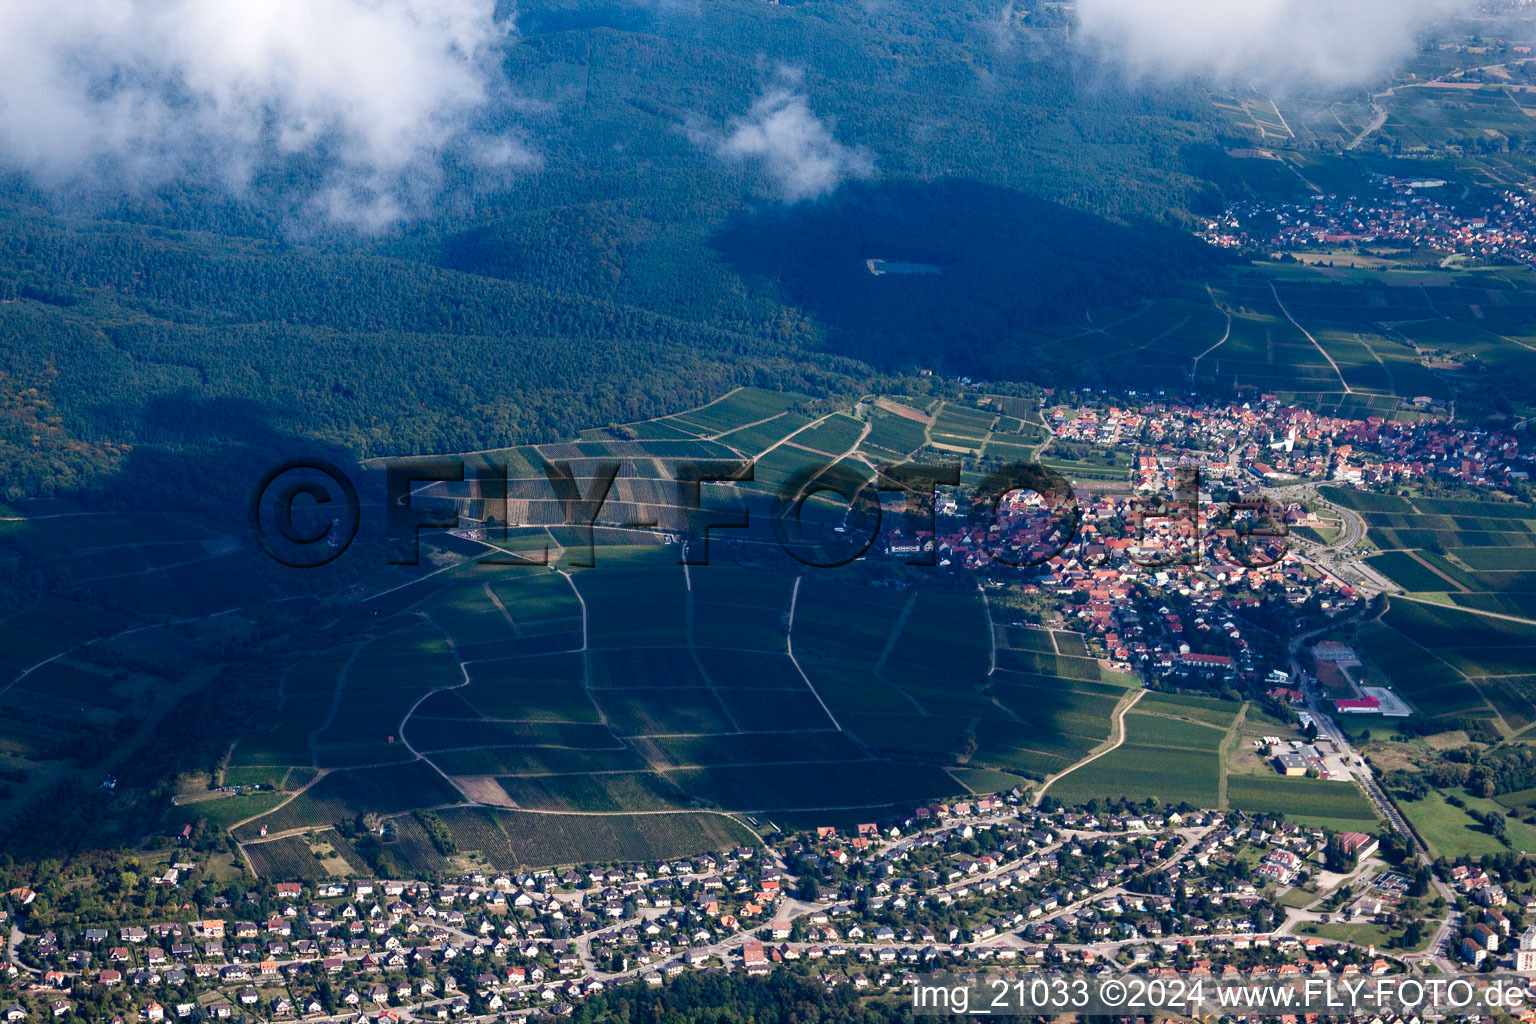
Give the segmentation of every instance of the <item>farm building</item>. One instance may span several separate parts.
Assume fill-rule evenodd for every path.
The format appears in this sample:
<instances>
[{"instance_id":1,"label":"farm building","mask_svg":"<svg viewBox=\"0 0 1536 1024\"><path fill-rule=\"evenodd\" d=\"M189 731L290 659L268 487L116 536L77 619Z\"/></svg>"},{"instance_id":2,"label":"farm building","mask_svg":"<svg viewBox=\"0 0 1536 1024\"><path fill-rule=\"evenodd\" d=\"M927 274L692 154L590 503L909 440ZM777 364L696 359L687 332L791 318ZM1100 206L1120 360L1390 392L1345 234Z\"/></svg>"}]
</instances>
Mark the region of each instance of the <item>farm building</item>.
<instances>
[{"instance_id":1,"label":"farm building","mask_svg":"<svg viewBox=\"0 0 1536 1024\"><path fill-rule=\"evenodd\" d=\"M1306 775L1308 767L1306 756L1293 752L1280 753L1273 758L1273 763L1278 773L1285 776L1302 776Z\"/></svg>"}]
</instances>

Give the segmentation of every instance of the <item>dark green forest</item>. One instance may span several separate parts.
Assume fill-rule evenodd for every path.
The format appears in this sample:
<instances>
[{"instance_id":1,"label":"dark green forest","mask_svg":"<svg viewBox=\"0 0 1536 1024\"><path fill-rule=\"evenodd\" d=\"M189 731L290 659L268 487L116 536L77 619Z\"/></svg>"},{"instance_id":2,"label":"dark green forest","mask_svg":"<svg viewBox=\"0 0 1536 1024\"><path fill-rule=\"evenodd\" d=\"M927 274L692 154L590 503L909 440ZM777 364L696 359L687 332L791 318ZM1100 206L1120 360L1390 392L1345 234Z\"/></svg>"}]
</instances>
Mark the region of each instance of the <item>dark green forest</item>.
<instances>
[{"instance_id":1,"label":"dark green forest","mask_svg":"<svg viewBox=\"0 0 1536 1024\"><path fill-rule=\"evenodd\" d=\"M554 0L522 4L504 71L519 103L489 114L486 128L522 131L540 166L486 186L469 166L451 166L436 209L379 237L348 236L307 220L291 199L306 170L264 176L238 198L184 184L146 195L63 197L12 176L0 184L0 496L104 495L132 502L168 458L192 462L204 492L235 494L250 482L249 455L294 447L359 457L490 447L551 438L603 423L645 418L697 404L739 383L823 393L858 387L873 374L922 367L982 376L1022 369L1007 357L1009 334L1032 320L1080 321L1086 302L1130 304L1211 263L1175 226L1220 198L1190 169L1216 133L1208 105L1191 93L1116 90L1052 27L966 0L880 4L824 0L790 6L723 0L691 6ZM721 131L785 74L842 143L868 153L874 174L823 199L785 206L751 165L725 163L690 138L690 131ZM874 257L933 260L947 272L931 280L871 278L861 261Z\"/></svg>"}]
</instances>

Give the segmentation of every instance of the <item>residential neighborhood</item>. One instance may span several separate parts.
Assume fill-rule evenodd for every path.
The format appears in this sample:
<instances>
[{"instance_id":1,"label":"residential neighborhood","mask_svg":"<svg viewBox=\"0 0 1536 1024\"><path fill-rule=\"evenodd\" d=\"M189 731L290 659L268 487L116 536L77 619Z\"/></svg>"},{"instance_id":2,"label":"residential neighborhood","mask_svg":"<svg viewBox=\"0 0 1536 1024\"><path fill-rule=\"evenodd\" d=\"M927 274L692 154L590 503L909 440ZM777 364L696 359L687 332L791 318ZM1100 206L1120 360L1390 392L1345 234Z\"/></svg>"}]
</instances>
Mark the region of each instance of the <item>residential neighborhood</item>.
<instances>
[{"instance_id":1,"label":"residential neighborhood","mask_svg":"<svg viewBox=\"0 0 1536 1024\"><path fill-rule=\"evenodd\" d=\"M274 881L229 898L213 887L184 882L180 912L137 921L126 903L124 920L36 927L26 893L7 894L15 929L4 974L12 1024L30 1020L430 1020L523 1021L567 1012L575 1003L616 984L662 985L682 971L800 971L830 987L899 991L920 972L985 965L1236 978L1369 975L1413 969L1440 960L1437 950L1416 951L1419 914L1434 914L1424 878L1398 873L1380 859L1377 839L1230 813L1133 807L1089 812L1035 808L1017 792L919 807L899 820L776 835L769 845L669 862L409 880ZM1532 967L1510 936L1526 935L1534 901L1511 902L1486 873L1458 866L1448 880L1481 908L1460 943L1480 942L1478 963L1497 956ZM1326 938L1331 922L1373 922L1389 935L1411 918L1407 950Z\"/></svg>"}]
</instances>

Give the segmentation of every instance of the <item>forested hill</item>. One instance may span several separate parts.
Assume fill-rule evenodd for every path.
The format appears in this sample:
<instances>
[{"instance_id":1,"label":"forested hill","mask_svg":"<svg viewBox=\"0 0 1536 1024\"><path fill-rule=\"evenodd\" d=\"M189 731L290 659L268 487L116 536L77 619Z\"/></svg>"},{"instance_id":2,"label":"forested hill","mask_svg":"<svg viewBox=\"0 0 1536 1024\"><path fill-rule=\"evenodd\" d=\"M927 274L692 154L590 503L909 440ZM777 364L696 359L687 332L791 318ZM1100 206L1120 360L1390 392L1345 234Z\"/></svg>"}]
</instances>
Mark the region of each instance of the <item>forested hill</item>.
<instances>
[{"instance_id":1,"label":"forested hill","mask_svg":"<svg viewBox=\"0 0 1536 1024\"><path fill-rule=\"evenodd\" d=\"M1194 94L1114 91L1048 17L962 0L822 0L783 6L740 0L688 4L536 0L518 5L519 38L504 63L513 96L483 127L522 132L539 165L489 185L469 167L451 167L436 209L380 238L339 236L296 215L289 182L267 178L235 198L178 184L149 197L64 199L13 176L0 186L0 496L136 489L126 446L207 456L207 487L241 489L244 469L219 472L219 453L284 440L365 455L477 448L541 439L684 408L744 382L822 393L883 369L927 368L996 374L1011 331L1031 319L1081 320L1084 302L1134 302L1209 264L1174 225L1217 199L1185 160L1214 136L1207 107ZM800 96L866 170L831 195L786 205L757 163L724 161L709 144L775 88ZM934 259L947 273L930 281L870 279L864 258Z\"/></svg>"}]
</instances>

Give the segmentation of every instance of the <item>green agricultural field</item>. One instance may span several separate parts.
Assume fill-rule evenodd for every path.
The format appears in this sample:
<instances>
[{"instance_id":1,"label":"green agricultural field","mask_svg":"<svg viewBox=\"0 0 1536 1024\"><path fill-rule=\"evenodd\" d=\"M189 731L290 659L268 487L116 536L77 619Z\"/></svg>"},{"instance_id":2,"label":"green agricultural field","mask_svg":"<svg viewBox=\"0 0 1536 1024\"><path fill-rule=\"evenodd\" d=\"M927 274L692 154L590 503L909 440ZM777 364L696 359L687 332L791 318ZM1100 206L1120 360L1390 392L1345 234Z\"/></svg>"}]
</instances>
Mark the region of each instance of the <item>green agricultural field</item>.
<instances>
[{"instance_id":1,"label":"green agricultural field","mask_svg":"<svg viewBox=\"0 0 1536 1024\"><path fill-rule=\"evenodd\" d=\"M1475 680L1479 689L1511 729L1518 732L1536 721L1536 677L1527 675Z\"/></svg>"},{"instance_id":2,"label":"green agricultural field","mask_svg":"<svg viewBox=\"0 0 1536 1024\"><path fill-rule=\"evenodd\" d=\"M577 622L578 631L582 611L576 592L565 577L555 573L543 571L521 570L491 581L487 584L519 628L526 631L532 624L552 622Z\"/></svg>"},{"instance_id":3,"label":"green agricultural field","mask_svg":"<svg viewBox=\"0 0 1536 1024\"><path fill-rule=\"evenodd\" d=\"M584 660L580 654L556 654L517 659L475 662L468 666L470 685L439 696L456 698L464 702L472 717L524 720L595 722L599 720L598 712L583 687ZM442 713L425 703L417 713L418 718Z\"/></svg>"},{"instance_id":4,"label":"green agricultural field","mask_svg":"<svg viewBox=\"0 0 1536 1024\"><path fill-rule=\"evenodd\" d=\"M448 861L435 847L428 833L413 816L404 816L391 819L389 836L383 844L383 850L391 858L417 877L430 877L448 868Z\"/></svg>"},{"instance_id":5,"label":"green agricultural field","mask_svg":"<svg viewBox=\"0 0 1536 1024\"><path fill-rule=\"evenodd\" d=\"M1487 707L1482 695L1462 674L1440 657L1423 649L1395 630L1379 623L1365 623L1359 629L1359 644L1361 652L1372 666L1423 714L1432 717L1458 714Z\"/></svg>"},{"instance_id":6,"label":"green agricultural field","mask_svg":"<svg viewBox=\"0 0 1536 1024\"><path fill-rule=\"evenodd\" d=\"M828 455L804 450L795 446L795 435L786 442L756 459L754 469L754 479L750 487L776 495L790 479L825 468L831 460Z\"/></svg>"},{"instance_id":7,"label":"green agricultural field","mask_svg":"<svg viewBox=\"0 0 1536 1024\"><path fill-rule=\"evenodd\" d=\"M1136 704L1135 713L1155 713L1191 719L1224 729L1230 728L1243 706L1239 703L1190 695L1149 692Z\"/></svg>"},{"instance_id":8,"label":"green agricultural field","mask_svg":"<svg viewBox=\"0 0 1536 1024\"><path fill-rule=\"evenodd\" d=\"M638 647L682 645L687 642L685 578L681 567L623 570L601 568L581 573L575 580L586 606L590 646L595 647Z\"/></svg>"},{"instance_id":9,"label":"green agricultural field","mask_svg":"<svg viewBox=\"0 0 1536 1024\"><path fill-rule=\"evenodd\" d=\"M1478 588L1479 584L1476 578L1451 562L1444 556L1432 551L1418 551L1415 555L1441 575L1452 581L1456 586L1472 589Z\"/></svg>"},{"instance_id":10,"label":"green agricultural field","mask_svg":"<svg viewBox=\"0 0 1536 1024\"><path fill-rule=\"evenodd\" d=\"M694 640L697 645L760 651L784 651L788 612L794 578L787 574L745 570L712 565L692 568Z\"/></svg>"},{"instance_id":11,"label":"green agricultural field","mask_svg":"<svg viewBox=\"0 0 1536 1024\"><path fill-rule=\"evenodd\" d=\"M1366 559L1367 564L1407 590L1421 592L1445 591L1451 588L1453 584L1406 551L1392 551Z\"/></svg>"},{"instance_id":12,"label":"green agricultural field","mask_svg":"<svg viewBox=\"0 0 1536 1024\"><path fill-rule=\"evenodd\" d=\"M455 808L435 812L449 831L455 844L462 853L479 853L499 870L513 870L521 865L513 852L509 838L501 823L503 813L484 808ZM601 822L603 817L588 816L592 822ZM522 817L553 817L542 815L526 815ZM549 824L558 827L553 819Z\"/></svg>"},{"instance_id":13,"label":"green agricultural field","mask_svg":"<svg viewBox=\"0 0 1536 1024\"><path fill-rule=\"evenodd\" d=\"M1505 528L1514 529L1520 523L1528 530L1533 516L1531 506L1522 502L1506 501L1452 499L1438 499L1419 497L1412 499L1414 507L1421 513L1462 517L1478 517L1489 519L1510 521Z\"/></svg>"},{"instance_id":14,"label":"green agricultural field","mask_svg":"<svg viewBox=\"0 0 1536 1024\"><path fill-rule=\"evenodd\" d=\"M907 693L875 676L867 660L854 657L834 658L808 655L797 650L797 659L816 691L833 711L910 712L922 710L915 700Z\"/></svg>"},{"instance_id":15,"label":"green agricultural field","mask_svg":"<svg viewBox=\"0 0 1536 1024\"><path fill-rule=\"evenodd\" d=\"M1195 807L1213 807L1219 800L1218 780L1220 761L1216 753L1148 746L1126 745L1066 776L1050 787L1049 794L1067 805L1081 805L1092 799L1117 798L1140 800L1151 798L1170 804L1186 803Z\"/></svg>"},{"instance_id":16,"label":"green agricultural field","mask_svg":"<svg viewBox=\"0 0 1536 1024\"><path fill-rule=\"evenodd\" d=\"M1108 738L1109 726L1107 719L1102 724L1095 724L1086 716L1077 717L1071 712L1056 712L1050 725L1062 728L1042 728L1029 721L1020 722L1004 719L982 719L973 727L979 741L979 748L968 763L1011 770L1017 766L1007 755L1006 747L1037 751L1072 763Z\"/></svg>"},{"instance_id":17,"label":"green agricultural field","mask_svg":"<svg viewBox=\"0 0 1536 1024\"><path fill-rule=\"evenodd\" d=\"M260 792L228 796L216 794L190 802L181 802L171 808L166 819L172 826L203 820L212 828L226 829L241 821L270 811L287 798L285 794L274 792Z\"/></svg>"},{"instance_id":18,"label":"green agricultural field","mask_svg":"<svg viewBox=\"0 0 1536 1024\"><path fill-rule=\"evenodd\" d=\"M720 604L787 611L794 583L794 577L788 573L733 567L712 562L708 565L691 567L690 574L695 602L699 604Z\"/></svg>"},{"instance_id":19,"label":"green agricultural field","mask_svg":"<svg viewBox=\"0 0 1536 1024\"><path fill-rule=\"evenodd\" d=\"M1526 673L1536 661L1536 647L1511 647L1492 648L1440 648L1434 653L1468 676L1502 676Z\"/></svg>"},{"instance_id":20,"label":"green agricultural field","mask_svg":"<svg viewBox=\"0 0 1536 1024\"><path fill-rule=\"evenodd\" d=\"M312 765L315 756L310 746L310 734L325 721L330 711L337 686L353 648L339 648L290 666L281 676L281 704L276 708L270 726L259 724L241 737L231 757L232 765Z\"/></svg>"},{"instance_id":21,"label":"green agricultural field","mask_svg":"<svg viewBox=\"0 0 1536 1024\"><path fill-rule=\"evenodd\" d=\"M332 771L286 804L236 830L236 838L242 841L257 838L260 826L266 826L271 834L295 828L321 826L352 819L366 812L384 814L459 802L463 799L441 776L423 761L414 761L403 764Z\"/></svg>"},{"instance_id":22,"label":"green agricultural field","mask_svg":"<svg viewBox=\"0 0 1536 1024\"><path fill-rule=\"evenodd\" d=\"M290 772L291 768L280 766L234 766L225 769L221 780L223 785L238 786L263 786L274 789L279 788Z\"/></svg>"},{"instance_id":23,"label":"green agricultural field","mask_svg":"<svg viewBox=\"0 0 1536 1024\"><path fill-rule=\"evenodd\" d=\"M1053 632L1059 652L1063 655L1082 657L1090 656L1082 634L1057 630Z\"/></svg>"},{"instance_id":24,"label":"green agricultural field","mask_svg":"<svg viewBox=\"0 0 1536 1024\"><path fill-rule=\"evenodd\" d=\"M805 690L806 682L786 655L727 650L701 647L695 652L711 684L718 688L730 689Z\"/></svg>"},{"instance_id":25,"label":"green agricultural field","mask_svg":"<svg viewBox=\"0 0 1536 1024\"><path fill-rule=\"evenodd\" d=\"M954 715L888 712L873 713L848 712L839 717L842 724L873 750L902 758L949 762L957 759L973 726L971 717Z\"/></svg>"},{"instance_id":26,"label":"green agricultural field","mask_svg":"<svg viewBox=\"0 0 1536 1024\"><path fill-rule=\"evenodd\" d=\"M1228 778L1228 800L1231 808L1256 813L1279 813L1296 822L1323 819L1336 823L1328 827L1367 831L1378 823L1371 803L1353 783L1347 782L1273 776L1233 775Z\"/></svg>"},{"instance_id":27,"label":"green agricultural field","mask_svg":"<svg viewBox=\"0 0 1536 1024\"><path fill-rule=\"evenodd\" d=\"M1536 594L1454 593L1449 596L1455 605L1474 610L1494 612L1523 618L1536 619Z\"/></svg>"},{"instance_id":28,"label":"green agricultural field","mask_svg":"<svg viewBox=\"0 0 1536 1024\"><path fill-rule=\"evenodd\" d=\"M604 749L574 749L558 746L518 746L514 747L481 747L433 753L432 760L446 773L453 776L537 775L585 772L644 770L647 764L628 747L611 747Z\"/></svg>"},{"instance_id":29,"label":"green agricultural field","mask_svg":"<svg viewBox=\"0 0 1536 1024\"><path fill-rule=\"evenodd\" d=\"M741 823L726 815L705 812L590 816L529 814L512 811L492 812L520 866L531 869L576 863L649 862L674 859L692 854L758 845L757 837Z\"/></svg>"},{"instance_id":30,"label":"green agricultural field","mask_svg":"<svg viewBox=\"0 0 1536 1024\"><path fill-rule=\"evenodd\" d=\"M1041 464L1071 480L1110 480L1117 481L1126 479L1132 463L1130 454L1114 449L1101 449L1093 452L1080 459L1069 459L1051 455L1048 450L1046 457L1040 459Z\"/></svg>"},{"instance_id":31,"label":"green agricultural field","mask_svg":"<svg viewBox=\"0 0 1536 1024\"><path fill-rule=\"evenodd\" d=\"M822 730L832 728L833 723L814 694L802 686L800 691L743 689L723 689L716 692L731 719L743 732L770 732L804 730Z\"/></svg>"},{"instance_id":32,"label":"green agricultural field","mask_svg":"<svg viewBox=\"0 0 1536 1024\"><path fill-rule=\"evenodd\" d=\"M1002 642L1008 649L1053 654L1058 651L1051 630L1013 627L1002 627L999 634Z\"/></svg>"},{"instance_id":33,"label":"green agricultural field","mask_svg":"<svg viewBox=\"0 0 1536 1024\"><path fill-rule=\"evenodd\" d=\"M1219 748L1224 736L1224 730L1218 727L1180 719L1169 718L1162 714L1142 710L1145 699L1127 714L1127 725L1133 734L1144 736L1153 736L1157 745L1162 747L1206 751Z\"/></svg>"},{"instance_id":34,"label":"green agricultural field","mask_svg":"<svg viewBox=\"0 0 1536 1024\"><path fill-rule=\"evenodd\" d=\"M984 450L984 459L990 463L1008 464L1033 462L1035 453L1038 449L1038 444L1017 444L998 440L995 436L986 442Z\"/></svg>"},{"instance_id":35,"label":"green agricultural field","mask_svg":"<svg viewBox=\"0 0 1536 1024\"><path fill-rule=\"evenodd\" d=\"M1491 571L1472 574L1478 586L1495 593L1506 594L1525 594L1536 593L1536 572L1502 571Z\"/></svg>"},{"instance_id":36,"label":"green agricultural field","mask_svg":"<svg viewBox=\"0 0 1536 1024\"><path fill-rule=\"evenodd\" d=\"M688 799L659 773L617 773L504 777L497 781L514 805L522 809L591 812L647 811L686 806Z\"/></svg>"},{"instance_id":37,"label":"green agricultural field","mask_svg":"<svg viewBox=\"0 0 1536 1024\"><path fill-rule=\"evenodd\" d=\"M595 689L655 689L675 687L702 687L708 684L691 650L685 647L669 648L658 647L617 650L594 650L587 653L586 660L589 686Z\"/></svg>"},{"instance_id":38,"label":"green agricultural field","mask_svg":"<svg viewBox=\"0 0 1536 1024\"><path fill-rule=\"evenodd\" d=\"M1461 796L1464 808L1452 806L1443 793L1432 790L1424 800L1398 800L1399 807L1429 846L1432 855L1451 859L1463 856L1478 856L1509 852L1536 851L1536 830L1523 823L1510 818L1507 823L1507 835L1510 845L1506 847L1479 822L1471 817L1468 811L1505 813L1505 806L1493 800Z\"/></svg>"},{"instance_id":39,"label":"green agricultural field","mask_svg":"<svg viewBox=\"0 0 1536 1024\"><path fill-rule=\"evenodd\" d=\"M847 584L829 579L825 573L810 573L802 578L793 632L796 656L814 655L879 659L911 596L900 591Z\"/></svg>"},{"instance_id":40,"label":"green agricultural field","mask_svg":"<svg viewBox=\"0 0 1536 1024\"><path fill-rule=\"evenodd\" d=\"M440 815L461 850L478 852L500 869L555 867L563 865L668 860L697 853L757 845L755 834L729 816L706 812L582 815L534 813L479 809L441 811Z\"/></svg>"},{"instance_id":41,"label":"green agricultural field","mask_svg":"<svg viewBox=\"0 0 1536 1024\"><path fill-rule=\"evenodd\" d=\"M1056 781L1047 792L1067 805L1079 805L1096 798L1119 797L1140 801L1151 796L1170 804L1186 803L1198 807L1215 807L1219 801L1220 746L1225 734L1219 729L1187 723L1179 723L1152 715L1141 715L1133 712L1126 714L1126 743ZM1167 727L1178 726L1177 732Z\"/></svg>"},{"instance_id":42,"label":"green agricultural field","mask_svg":"<svg viewBox=\"0 0 1536 1024\"><path fill-rule=\"evenodd\" d=\"M996 413L973 408L951 401L945 403L936 416L935 425L944 427L948 432L982 435L990 431L998 418Z\"/></svg>"},{"instance_id":43,"label":"green agricultural field","mask_svg":"<svg viewBox=\"0 0 1536 1024\"><path fill-rule=\"evenodd\" d=\"M752 458L796 433L812 422L811 418L795 412L786 412L767 421L740 428L719 436L718 441L740 451L745 457Z\"/></svg>"},{"instance_id":44,"label":"green agricultural field","mask_svg":"<svg viewBox=\"0 0 1536 1024\"><path fill-rule=\"evenodd\" d=\"M381 637L362 646L342 673L340 696L329 722L315 736L316 757L321 768L410 760L411 755L399 742L399 732L409 710L432 690L458 686L464 677L447 641L436 629L418 627Z\"/></svg>"},{"instance_id":45,"label":"green agricultural field","mask_svg":"<svg viewBox=\"0 0 1536 1024\"><path fill-rule=\"evenodd\" d=\"M865 450L872 450L878 453L888 453L892 457L903 458L925 445L925 424L877 409L870 412L868 419L871 429L861 447Z\"/></svg>"},{"instance_id":46,"label":"green agricultural field","mask_svg":"<svg viewBox=\"0 0 1536 1024\"><path fill-rule=\"evenodd\" d=\"M1099 663L1092 658L1060 655L1042 651L1026 650L998 650L997 655L997 669L1053 677L1060 677L1089 681L1099 681L1103 675Z\"/></svg>"},{"instance_id":47,"label":"green agricultural field","mask_svg":"<svg viewBox=\"0 0 1536 1024\"><path fill-rule=\"evenodd\" d=\"M730 810L764 810L813 809L823 807L870 806L953 795L964 788L938 767L882 761L859 761L834 764L791 764L685 769L667 773L670 780L685 792L711 804Z\"/></svg>"},{"instance_id":48,"label":"green agricultural field","mask_svg":"<svg viewBox=\"0 0 1536 1024\"><path fill-rule=\"evenodd\" d=\"M1399 497L1360 490L1329 486L1319 488L1319 493L1326 501L1355 511L1366 512L1398 512L1413 513L1416 509L1407 499Z\"/></svg>"},{"instance_id":49,"label":"green agricultural field","mask_svg":"<svg viewBox=\"0 0 1536 1024\"><path fill-rule=\"evenodd\" d=\"M1536 547L1524 546L1520 547L1465 547L1452 550L1451 555L1475 571L1518 571L1529 572L1536 571Z\"/></svg>"},{"instance_id":50,"label":"green agricultural field","mask_svg":"<svg viewBox=\"0 0 1536 1024\"><path fill-rule=\"evenodd\" d=\"M985 673L987 667L988 621L982 598L978 590L922 592L917 594L889 652L886 664L905 666L916 672L944 671L949 674Z\"/></svg>"},{"instance_id":51,"label":"green agricultural field","mask_svg":"<svg viewBox=\"0 0 1536 1024\"><path fill-rule=\"evenodd\" d=\"M1016 685L1051 690L1112 697L1118 699L1126 695L1126 690L1132 688L1119 681L1109 682L1097 682L1017 671L999 668L990 678L997 685ZM1136 679L1134 688L1139 688L1140 680Z\"/></svg>"},{"instance_id":52,"label":"green agricultural field","mask_svg":"<svg viewBox=\"0 0 1536 1024\"><path fill-rule=\"evenodd\" d=\"M788 604L773 608L760 606L702 602L696 595L693 618L695 641L698 645L750 652L784 652L786 647Z\"/></svg>"},{"instance_id":53,"label":"green agricultural field","mask_svg":"<svg viewBox=\"0 0 1536 1024\"><path fill-rule=\"evenodd\" d=\"M313 881L325 878L327 873L319 860L312 853L307 838L303 836L292 836L246 846L245 851L258 875L263 878L273 880Z\"/></svg>"},{"instance_id":54,"label":"green agricultural field","mask_svg":"<svg viewBox=\"0 0 1536 1024\"><path fill-rule=\"evenodd\" d=\"M423 603L422 609L461 646L506 640L519 634L516 622L503 604L498 605L499 600L489 583L477 585L465 582L446 588Z\"/></svg>"},{"instance_id":55,"label":"green agricultural field","mask_svg":"<svg viewBox=\"0 0 1536 1024\"><path fill-rule=\"evenodd\" d=\"M707 405L678 415L675 419L683 420L717 433L732 429L782 413L793 407L809 400L809 396L787 391L773 391L748 387L738 389Z\"/></svg>"},{"instance_id":56,"label":"green agricultural field","mask_svg":"<svg viewBox=\"0 0 1536 1024\"><path fill-rule=\"evenodd\" d=\"M962 768L951 768L950 773L975 795L987 795L1010 792L1013 788L1026 789L1031 781L1018 775L986 769Z\"/></svg>"},{"instance_id":57,"label":"green agricultural field","mask_svg":"<svg viewBox=\"0 0 1536 1024\"><path fill-rule=\"evenodd\" d=\"M437 757L440 752L482 747L520 747L562 746L595 749L617 747L618 741L607 727L594 724L547 721L511 721L443 718L436 719L417 716L411 719L404 733L417 750Z\"/></svg>"},{"instance_id":58,"label":"green agricultural field","mask_svg":"<svg viewBox=\"0 0 1536 1024\"><path fill-rule=\"evenodd\" d=\"M982 733L982 744L972 759L972 763L983 763L999 770L1014 772L1033 780L1042 780L1069 767L1087 752L1088 747L1072 751L1070 755L1011 745L1011 736L995 743L985 735L986 722L977 732Z\"/></svg>"},{"instance_id":59,"label":"green agricultural field","mask_svg":"<svg viewBox=\"0 0 1536 1024\"><path fill-rule=\"evenodd\" d=\"M1037 737L1041 742L1058 737L1087 737L1092 743L1107 738L1111 714L1120 699L1116 696L1102 695L1049 686L1018 685L999 683L994 689L997 700L1014 713L1028 728L1020 731L1031 733L1029 745L1033 746Z\"/></svg>"},{"instance_id":60,"label":"green agricultural field","mask_svg":"<svg viewBox=\"0 0 1536 1024\"><path fill-rule=\"evenodd\" d=\"M1382 621L1427 648L1468 648L1502 646L1529 646L1536 638L1536 627L1475 614L1443 606L1431 606L1416 602L1399 600L1392 602Z\"/></svg>"},{"instance_id":61,"label":"green agricultural field","mask_svg":"<svg viewBox=\"0 0 1536 1024\"><path fill-rule=\"evenodd\" d=\"M836 414L796 434L791 444L830 456L840 455L854 447L859 440L865 425L860 421L844 414Z\"/></svg>"},{"instance_id":62,"label":"green agricultural field","mask_svg":"<svg viewBox=\"0 0 1536 1024\"><path fill-rule=\"evenodd\" d=\"M667 418L661 418L627 425L627 429L638 440L669 440L693 438L701 436L706 432L706 428Z\"/></svg>"},{"instance_id":63,"label":"green agricultural field","mask_svg":"<svg viewBox=\"0 0 1536 1024\"><path fill-rule=\"evenodd\" d=\"M616 689L593 691L593 696L612 728L621 736L728 733L739 731L714 690L706 688L668 688L664 689Z\"/></svg>"},{"instance_id":64,"label":"green agricultural field","mask_svg":"<svg viewBox=\"0 0 1536 1024\"><path fill-rule=\"evenodd\" d=\"M673 736L645 738L633 741L634 745L651 762L661 769L719 765L761 765L768 771L775 762L813 762L822 765L825 770L833 770L832 762L868 759L869 755L845 732L758 733L714 736Z\"/></svg>"}]
</instances>

